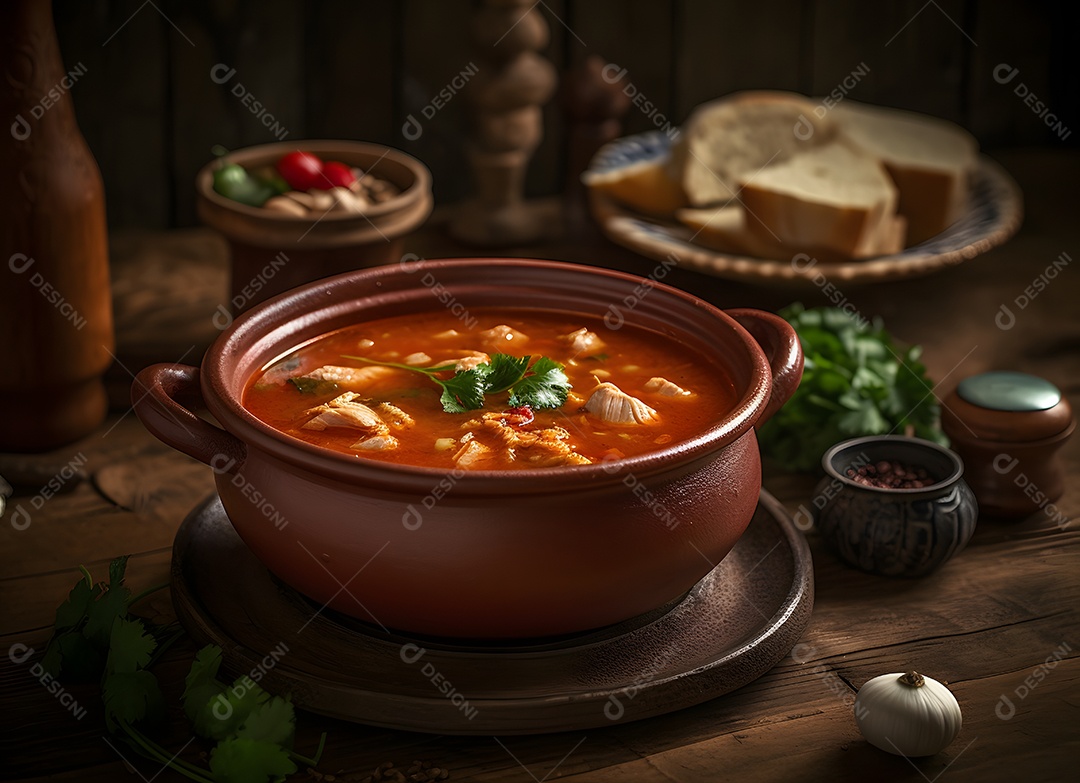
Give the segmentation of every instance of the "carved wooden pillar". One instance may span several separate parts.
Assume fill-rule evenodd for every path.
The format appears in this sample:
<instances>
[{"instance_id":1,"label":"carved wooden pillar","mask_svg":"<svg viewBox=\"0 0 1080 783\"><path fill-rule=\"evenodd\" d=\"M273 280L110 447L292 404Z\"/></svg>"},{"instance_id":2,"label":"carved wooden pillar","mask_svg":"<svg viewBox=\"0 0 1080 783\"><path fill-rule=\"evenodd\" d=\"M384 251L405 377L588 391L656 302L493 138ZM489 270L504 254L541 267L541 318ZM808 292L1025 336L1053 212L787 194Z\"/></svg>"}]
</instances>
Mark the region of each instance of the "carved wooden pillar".
<instances>
[{"instance_id":1,"label":"carved wooden pillar","mask_svg":"<svg viewBox=\"0 0 1080 783\"><path fill-rule=\"evenodd\" d=\"M471 107L472 126L468 147L469 163L472 171L474 195L459 207L450 229L457 238L470 243L489 246L526 243L537 240L552 230L550 214L541 213L524 200L524 180L528 161L542 138L542 107L553 95L556 79L554 66L537 53L549 43L549 27L532 0L485 0L472 21L472 37L477 48L478 72L464 90Z\"/></svg>"}]
</instances>

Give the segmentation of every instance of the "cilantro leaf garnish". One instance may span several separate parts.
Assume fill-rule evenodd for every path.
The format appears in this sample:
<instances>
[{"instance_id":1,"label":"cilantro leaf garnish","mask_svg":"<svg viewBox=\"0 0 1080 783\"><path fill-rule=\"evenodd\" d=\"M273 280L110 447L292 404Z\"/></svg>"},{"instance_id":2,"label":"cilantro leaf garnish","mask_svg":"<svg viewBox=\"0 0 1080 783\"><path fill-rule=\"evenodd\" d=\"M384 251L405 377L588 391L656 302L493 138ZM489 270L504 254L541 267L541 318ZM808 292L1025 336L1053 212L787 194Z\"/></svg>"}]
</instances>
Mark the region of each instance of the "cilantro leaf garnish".
<instances>
[{"instance_id":1,"label":"cilantro leaf garnish","mask_svg":"<svg viewBox=\"0 0 1080 783\"><path fill-rule=\"evenodd\" d=\"M515 357L504 354L495 354L490 357L491 363L478 366L486 369L484 371L486 375L486 393L500 393L508 390L522 379L528 367L531 356Z\"/></svg>"},{"instance_id":2,"label":"cilantro leaf garnish","mask_svg":"<svg viewBox=\"0 0 1080 783\"><path fill-rule=\"evenodd\" d=\"M512 407L527 406L534 409L557 408L565 404L571 385L562 365L546 357L540 357L524 377L512 387L509 403Z\"/></svg>"},{"instance_id":3,"label":"cilantro leaf garnish","mask_svg":"<svg viewBox=\"0 0 1080 783\"><path fill-rule=\"evenodd\" d=\"M443 390L440 398L444 411L450 413L462 413L482 407L484 403L485 381L483 374L475 369L455 373L450 379L444 381L433 377L432 379L439 383Z\"/></svg>"},{"instance_id":4,"label":"cilantro leaf garnish","mask_svg":"<svg viewBox=\"0 0 1080 783\"><path fill-rule=\"evenodd\" d=\"M456 371L453 364L424 368L392 362L385 362L358 356L343 355L343 358L406 370L424 375L442 388L440 400L446 413L461 413L482 408L485 403L485 395L510 392L509 403L512 407L527 406L534 409L557 408L565 404L571 384L561 364L547 357L541 357L530 367L531 356L518 357L498 353L490 355L490 361L468 370ZM437 376L452 371L454 375L445 379Z\"/></svg>"}]
</instances>

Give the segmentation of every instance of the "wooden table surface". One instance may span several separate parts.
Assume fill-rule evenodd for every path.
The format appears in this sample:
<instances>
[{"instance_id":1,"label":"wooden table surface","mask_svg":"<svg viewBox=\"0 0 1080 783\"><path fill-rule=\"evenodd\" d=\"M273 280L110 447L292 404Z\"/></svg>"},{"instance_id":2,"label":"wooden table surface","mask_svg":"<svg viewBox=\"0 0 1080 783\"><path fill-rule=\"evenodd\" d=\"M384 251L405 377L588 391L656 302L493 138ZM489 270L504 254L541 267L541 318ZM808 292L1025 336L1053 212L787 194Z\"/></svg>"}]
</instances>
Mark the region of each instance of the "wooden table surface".
<instances>
[{"instance_id":1,"label":"wooden table surface","mask_svg":"<svg viewBox=\"0 0 1080 783\"><path fill-rule=\"evenodd\" d=\"M602 729L543 736L456 738L387 731L299 713L297 749L311 750L324 729L329 739L320 771L358 781L386 760L402 767L419 758L451 770L451 780L710 781L722 780L859 781L1063 780L1080 760L1080 526L1039 514L1018 523L982 519L968 548L936 575L913 581L872 577L842 566L810 531L817 590L813 619L796 651L759 680L727 696L669 716ZM139 757L134 778L106 741L99 697L93 685L70 689L85 713L79 720L32 676L56 608L76 580L79 563L100 577L112 557L130 552L129 585L136 590L166 580L173 532L185 514L213 490L208 468L162 445L144 431L125 401L131 372L152 361L194 361L217 332L211 317L225 298L224 247L206 231L113 236L119 363L110 374L115 410L98 433L52 454L30 459L0 454L0 475L23 478L0 529L0 648L17 654L22 644L37 648L36 656L4 655L0 668L0 778L31 780L183 780ZM865 315L879 315L899 339L924 345L926 362L942 397L961 377L990 369L1016 369L1051 378L1080 409L1080 275L1072 263L1022 310L1014 304L1027 286L1062 253L1080 259L1080 230L1068 188L1080 178L1080 154L1033 151L998 156L1025 192L1027 217L1018 237L985 256L925 279L843 289L842 294ZM948 682L963 708L964 729L950 748L915 762L880 752L860 738L850 707L859 685L875 675L910 668ZM823 305L825 295L815 287L782 290L732 283L676 268L666 280L722 306L782 307L794 299ZM560 258L647 273L655 266L587 232L512 254ZM194 646L181 642L155 669L170 704L177 704ZM769 470L764 484L792 509L809 499L814 480ZM1057 506L1070 519L1080 515L1080 443L1078 436L1064 448L1069 487ZM193 760L201 752L178 708L173 708L159 742ZM436 219L407 248L429 257L472 254L445 238ZM72 479L62 493L41 501L40 489L63 465L80 464L86 480ZM167 590L148 601L142 612L161 620L173 616ZM994 323L1001 304L1014 305L1016 325L1003 332ZM998 715L1003 694L1016 708L1007 721ZM10 525L11 513L21 504L30 514Z\"/></svg>"}]
</instances>

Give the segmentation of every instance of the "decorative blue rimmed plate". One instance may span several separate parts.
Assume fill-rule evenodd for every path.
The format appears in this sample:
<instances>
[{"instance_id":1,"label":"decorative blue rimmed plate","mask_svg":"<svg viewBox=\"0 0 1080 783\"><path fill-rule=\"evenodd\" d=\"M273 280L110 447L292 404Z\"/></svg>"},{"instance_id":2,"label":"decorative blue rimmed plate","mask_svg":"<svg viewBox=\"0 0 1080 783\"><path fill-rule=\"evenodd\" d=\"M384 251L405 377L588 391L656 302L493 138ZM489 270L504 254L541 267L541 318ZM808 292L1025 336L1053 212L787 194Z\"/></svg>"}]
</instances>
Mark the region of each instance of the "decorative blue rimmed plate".
<instances>
[{"instance_id":1,"label":"decorative blue rimmed plate","mask_svg":"<svg viewBox=\"0 0 1080 783\"><path fill-rule=\"evenodd\" d=\"M790 259L761 259L719 252L691 242L693 230L676 222L650 217L626 207L605 193L589 189L590 210L601 228L612 241L650 258L663 261L675 256L680 266L725 278L756 282L820 281L824 278L834 282L878 282L925 275L967 261L1007 241L1019 228L1023 215L1022 194L1017 184L999 164L984 155L979 157L966 210L961 218L943 233L895 254L866 260L837 263L795 263ZM671 139L662 132L652 131L615 140L600 150L590 164L589 172L609 172L654 158L670 149Z\"/></svg>"}]
</instances>

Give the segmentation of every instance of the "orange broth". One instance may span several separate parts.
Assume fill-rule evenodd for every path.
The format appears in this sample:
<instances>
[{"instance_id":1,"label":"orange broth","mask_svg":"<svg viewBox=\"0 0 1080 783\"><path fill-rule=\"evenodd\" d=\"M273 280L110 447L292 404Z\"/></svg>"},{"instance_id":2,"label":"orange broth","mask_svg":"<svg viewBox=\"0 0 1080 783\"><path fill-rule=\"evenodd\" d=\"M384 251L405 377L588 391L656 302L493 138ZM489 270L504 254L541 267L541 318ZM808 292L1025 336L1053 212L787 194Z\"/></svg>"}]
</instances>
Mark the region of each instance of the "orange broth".
<instances>
[{"instance_id":1,"label":"orange broth","mask_svg":"<svg viewBox=\"0 0 1080 783\"><path fill-rule=\"evenodd\" d=\"M460 413L445 413L440 402L441 387L422 374L395 369L360 389L357 400L373 406L381 402L392 404L412 418L416 424L396 434L396 447L379 452L356 449L357 433L344 427L329 427L320 431L302 428L312 417L311 409L351 390L348 385L324 382L305 392L289 381L326 365L362 368L370 365L342 356L349 355L399 363L417 351L429 355L432 367L455 361L472 351L537 357L544 356L561 363L573 389L562 408L535 410L533 422L516 428L525 433L561 427L572 450L592 463L642 454L698 435L730 411L737 399L733 385L716 366L665 335L627 324L617 331L605 327L600 319L573 313L485 308L472 310L469 325L448 311L399 316L368 322L326 334L288 354L249 381L242 404L259 419L290 436L361 459L371 459L407 465L451 469L464 444L473 437L500 451L483 469L523 469L537 466L491 439L476 423L480 414L502 412L509 408L507 393L488 394L483 409ZM621 424L608 423L582 407L601 381L609 382L655 409L659 421ZM602 341L602 349L590 356L577 354L562 336L586 327ZM659 376L692 393L688 396L668 397L645 389L646 382ZM480 334L504 323L529 338L485 342Z\"/></svg>"}]
</instances>

